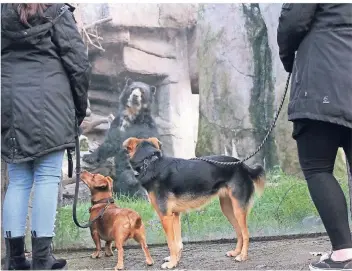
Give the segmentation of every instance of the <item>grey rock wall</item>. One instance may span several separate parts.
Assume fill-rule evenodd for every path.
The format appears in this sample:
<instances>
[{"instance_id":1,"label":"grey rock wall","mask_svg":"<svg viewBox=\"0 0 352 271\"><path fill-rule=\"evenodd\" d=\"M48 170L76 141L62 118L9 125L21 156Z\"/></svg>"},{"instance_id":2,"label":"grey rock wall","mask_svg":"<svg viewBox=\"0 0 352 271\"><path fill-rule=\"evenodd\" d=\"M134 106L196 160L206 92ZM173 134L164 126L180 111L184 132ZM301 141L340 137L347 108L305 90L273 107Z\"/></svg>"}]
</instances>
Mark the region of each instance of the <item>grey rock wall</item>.
<instances>
[{"instance_id":1,"label":"grey rock wall","mask_svg":"<svg viewBox=\"0 0 352 271\"><path fill-rule=\"evenodd\" d=\"M287 76L280 62L276 40L276 30L281 9L281 4L202 4L199 8L199 14L197 28L200 40L198 54L200 105L200 113L198 139L196 154L201 155L216 153L224 153L243 158L256 149L263 139L272 121L282 96ZM254 158L249 161L250 163L259 162L265 165L267 169L280 165L287 173L300 174L295 144L291 137L292 125L287 120L287 103L282 111L276 128L261 151Z\"/></svg>"}]
</instances>

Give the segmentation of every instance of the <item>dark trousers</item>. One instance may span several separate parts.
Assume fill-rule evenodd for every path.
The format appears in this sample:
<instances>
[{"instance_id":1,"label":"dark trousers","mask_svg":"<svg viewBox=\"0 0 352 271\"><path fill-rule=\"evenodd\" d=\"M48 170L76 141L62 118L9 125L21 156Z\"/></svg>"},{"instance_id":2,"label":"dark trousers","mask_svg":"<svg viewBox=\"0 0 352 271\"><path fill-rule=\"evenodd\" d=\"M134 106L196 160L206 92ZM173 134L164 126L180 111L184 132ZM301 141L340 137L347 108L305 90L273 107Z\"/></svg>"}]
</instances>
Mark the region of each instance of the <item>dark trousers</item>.
<instances>
[{"instance_id":1,"label":"dark trousers","mask_svg":"<svg viewBox=\"0 0 352 271\"><path fill-rule=\"evenodd\" d=\"M348 248L352 248L351 234L348 222L348 216L346 200L339 184L333 175L333 171L338 148L342 147L348 158L348 162L350 166L350 170L352 170L352 129L339 125L326 122L303 119L294 121L293 137L297 142L299 161L307 183L311 197L319 213L332 244L333 250Z\"/></svg>"}]
</instances>

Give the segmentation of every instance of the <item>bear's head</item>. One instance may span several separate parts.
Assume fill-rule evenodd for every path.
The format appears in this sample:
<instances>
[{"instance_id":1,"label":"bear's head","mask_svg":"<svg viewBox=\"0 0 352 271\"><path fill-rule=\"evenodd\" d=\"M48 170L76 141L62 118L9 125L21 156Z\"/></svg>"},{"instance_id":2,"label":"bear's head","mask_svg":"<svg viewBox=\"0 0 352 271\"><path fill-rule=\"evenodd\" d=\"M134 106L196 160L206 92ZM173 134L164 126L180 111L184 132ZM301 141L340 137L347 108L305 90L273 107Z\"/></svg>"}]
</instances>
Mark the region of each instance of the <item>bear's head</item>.
<instances>
[{"instance_id":1,"label":"bear's head","mask_svg":"<svg viewBox=\"0 0 352 271\"><path fill-rule=\"evenodd\" d=\"M137 114L143 109L149 110L153 101L154 96L156 92L156 86L151 86L142 82L136 81L134 82L131 80L129 78L120 96L120 104L125 108L129 108Z\"/></svg>"}]
</instances>

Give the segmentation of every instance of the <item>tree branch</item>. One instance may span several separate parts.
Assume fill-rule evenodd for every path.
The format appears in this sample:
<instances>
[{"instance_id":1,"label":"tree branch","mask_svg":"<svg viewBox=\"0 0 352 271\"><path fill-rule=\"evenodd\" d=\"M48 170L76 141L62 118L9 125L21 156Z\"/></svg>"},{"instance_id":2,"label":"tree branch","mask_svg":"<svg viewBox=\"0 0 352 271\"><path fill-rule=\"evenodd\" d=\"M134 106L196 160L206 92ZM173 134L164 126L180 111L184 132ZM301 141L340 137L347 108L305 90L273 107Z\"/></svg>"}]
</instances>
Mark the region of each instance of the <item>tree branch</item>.
<instances>
[{"instance_id":1,"label":"tree branch","mask_svg":"<svg viewBox=\"0 0 352 271\"><path fill-rule=\"evenodd\" d=\"M98 25L101 24L108 22L112 20L112 17L107 17L109 18L106 18L98 20L91 24L87 25L83 25L83 28L88 29Z\"/></svg>"}]
</instances>

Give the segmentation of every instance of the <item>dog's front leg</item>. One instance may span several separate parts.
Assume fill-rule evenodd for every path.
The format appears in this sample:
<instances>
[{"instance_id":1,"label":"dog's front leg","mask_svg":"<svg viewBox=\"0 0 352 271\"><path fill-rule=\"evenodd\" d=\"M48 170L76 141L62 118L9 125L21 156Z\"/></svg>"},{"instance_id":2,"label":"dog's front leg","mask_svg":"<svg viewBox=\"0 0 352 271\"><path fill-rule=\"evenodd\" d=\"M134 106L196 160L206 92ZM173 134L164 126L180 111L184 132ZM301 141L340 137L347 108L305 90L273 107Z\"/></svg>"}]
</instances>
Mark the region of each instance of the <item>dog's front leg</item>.
<instances>
[{"instance_id":1,"label":"dog's front leg","mask_svg":"<svg viewBox=\"0 0 352 271\"><path fill-rule=\"evenodd\" d=\"M183 248L182 238L181 225L181 214L179 213L174 213L174 233L176 245L177 261L178 263L180 260ZM170 261L170 256L164 258L165 263L166 262Z\"/></svg>"},{"instance_id":2,"label":"dog's front leg","mask_svg":"<svg viewBox=\"0 0 352 271\"><path fill-rule=\"evenodd\" d=\"M174 222L174 216L173 214L171 215L161 216L161 220L163 228L165 232L170 253L170 261L163 264L162 264L161 268L164 269L170 269L176 267L178 261L177 256L177 246L175 241Z\"/></svg>"},{"instance_id":3,"label":"dog's front leg","mask_svg":"<svg viewBox=\"0 0 352 271\"><path fill-rule=\"evenodd\" d=\"M92 226L91 226L90 230L92 238L95 244L96 248L95 253L94 251L91 255L92 258L100 258L101 247L101 243L100 238L98 231L94 225Z\"/></svg>"}]
</instances>

